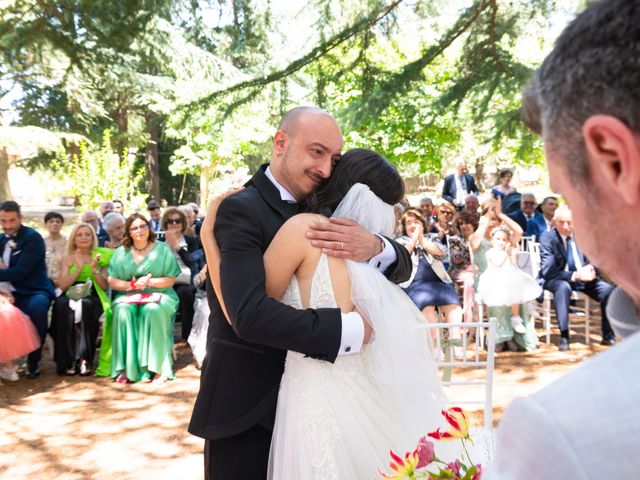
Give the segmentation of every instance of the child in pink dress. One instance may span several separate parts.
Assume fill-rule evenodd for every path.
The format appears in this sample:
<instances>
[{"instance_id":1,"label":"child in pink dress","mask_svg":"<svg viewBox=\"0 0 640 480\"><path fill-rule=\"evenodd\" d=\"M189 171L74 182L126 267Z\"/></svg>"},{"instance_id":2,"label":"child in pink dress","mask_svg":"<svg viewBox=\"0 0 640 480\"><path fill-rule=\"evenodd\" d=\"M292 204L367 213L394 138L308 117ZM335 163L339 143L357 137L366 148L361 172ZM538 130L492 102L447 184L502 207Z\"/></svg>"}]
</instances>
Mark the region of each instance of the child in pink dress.
<instances>
[{"instance_id":1,"label":"child in pink dress","mask_svg":"<svg viewBox=\"0 0 640 480\"><path fill-rule=\"evenodd\" d=\"M17 367L11 362L39 348L40 344L40 339L35 327L27 315L26 315L13 305L13 296L6 290L0 288L0 364L4 364L0 368L0 375L2 379L13 381L18 380Z\"/></svg>"}]
</instances>

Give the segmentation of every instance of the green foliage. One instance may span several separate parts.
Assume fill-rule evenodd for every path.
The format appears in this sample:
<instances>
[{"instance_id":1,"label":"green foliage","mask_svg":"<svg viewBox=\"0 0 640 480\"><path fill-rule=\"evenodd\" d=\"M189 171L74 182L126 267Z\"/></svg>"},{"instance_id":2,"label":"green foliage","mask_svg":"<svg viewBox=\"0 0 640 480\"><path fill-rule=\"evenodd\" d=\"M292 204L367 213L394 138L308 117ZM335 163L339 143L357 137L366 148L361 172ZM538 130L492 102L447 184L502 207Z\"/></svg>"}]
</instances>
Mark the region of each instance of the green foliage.
<instances>
[{"instance_id":1,"label":"green foliage","mask_svg":"<svg viewBox=\"0 0 640 480\"><path fill-rule=\"evenodd\" d=\"M68 189L67 195L76 197L83 208L92 209L97 208L101 200L118 198L134 208L142 204L142 197L135 187L142 178L143 172L133 167L134 160L126 156L122 162L119 157L113 150L111 144L111 134L109 130L105 130L102 143L98 149L92 149L84 142L80 144L78 154L69 155L62 153L52 163L55 173L65 178L65 184Z\"/></svg>"}]
</instances>

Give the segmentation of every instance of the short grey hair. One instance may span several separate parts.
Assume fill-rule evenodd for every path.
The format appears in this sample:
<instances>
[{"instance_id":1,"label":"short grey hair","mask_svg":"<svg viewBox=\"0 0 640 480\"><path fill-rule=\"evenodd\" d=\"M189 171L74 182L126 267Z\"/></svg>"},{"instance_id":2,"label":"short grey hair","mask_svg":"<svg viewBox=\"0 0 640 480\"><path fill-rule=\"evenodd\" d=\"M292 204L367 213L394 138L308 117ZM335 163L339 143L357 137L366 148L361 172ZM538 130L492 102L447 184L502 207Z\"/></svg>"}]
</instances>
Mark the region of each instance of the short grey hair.
<instances>
[{"instance_id":1,"label":"short grey hair","mask_svg":"<svg viewBox=\"0 0 640 480\"><path fill-rule=\"evenodd\" d=\"M553 50L536 72L524 91L521 115L524 122L534 133L541 134L566 160L569 171L575 181L581 184L589 177L585 162L585 147L582 135L582 126L587 119L596 114L610 115L619 119L635 132L640 132L640 27L640 2L625 0L602 0L594 3L572 21L559 37Z\"/></svg>"},{"instance_id":2,"label":"short grey hair","mask_svg":"<svg viewBox=\"0 0 640 480\"><path fill-rule=\"evenodd\" d=\"M119 213L113 212L109 212L103 219L102 224L104 229L108 234L111 230L115 222L120 221L124 224L125 220L124 216Z\"/></svg>"}]
</instances>

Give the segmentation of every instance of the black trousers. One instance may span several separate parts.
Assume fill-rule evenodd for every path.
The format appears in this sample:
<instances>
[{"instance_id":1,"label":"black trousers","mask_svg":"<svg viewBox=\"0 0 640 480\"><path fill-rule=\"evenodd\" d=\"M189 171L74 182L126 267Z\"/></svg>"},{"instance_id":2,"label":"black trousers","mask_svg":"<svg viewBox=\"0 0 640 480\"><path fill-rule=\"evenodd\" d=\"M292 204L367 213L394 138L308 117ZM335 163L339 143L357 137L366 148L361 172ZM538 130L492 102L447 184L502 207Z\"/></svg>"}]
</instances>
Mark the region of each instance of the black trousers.
<instances>
[{"instance_id":1,"label":"black trousers","mask_svg":"<svg viewBox=\"0 0 640 480\"><path fill-rule=\"evenodd\" d=\"M187 340L189 336L192 327L194 312L195 290L191 285L183 284L173 285L179 299L179 308L181 327L181 333L182 339Z\"/></svg>"},{"instance_id":2,"label":"black trousers","mask_svg":"<svg viewBox=\"0 0 640 480\"><path fill-rule=\"evenodd\" d=\"M96 294L82 299L82 315L80 323L75 324L75 313L69 306L69 299L63 294L55 300L52 312L52 320L50 328L50 334L54 341L54 359L56 363L58 374L62 374L75 362L82 359L92 365L95 353L97 336L99 328L99 319L103 309L99 298Z\"/></svg>"},{"instance_id":3,"label":"black trousers","mask_svg":"<svg viewBox=\"0 0 640 480\"><path fill-rule=\"evenodd\" d=\"M205 440L204 454L205 480L266 480L267 474L268 462L272 431L258 424L249 430L232 437L215 440Z\"/></svg>"}]
</instances>

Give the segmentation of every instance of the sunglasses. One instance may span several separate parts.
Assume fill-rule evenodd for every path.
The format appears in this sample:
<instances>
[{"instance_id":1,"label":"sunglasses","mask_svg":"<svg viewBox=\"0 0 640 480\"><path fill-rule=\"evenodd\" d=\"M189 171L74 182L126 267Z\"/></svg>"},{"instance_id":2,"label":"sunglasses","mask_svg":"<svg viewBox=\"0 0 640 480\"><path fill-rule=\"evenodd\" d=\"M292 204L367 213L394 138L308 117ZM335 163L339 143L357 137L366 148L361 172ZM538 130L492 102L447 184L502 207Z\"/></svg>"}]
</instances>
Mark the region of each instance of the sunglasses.
<instances>
[{"instance_id":1,"label":"sunglasses","mask_svg":"<svg viewBox=\"0 0 640 480\"><path fill-rule=\"evenodd\" d=\"M132 233L134 233L138 231L143 231L148 229L149 228L147 224L140 224L142 225L131 227L129 228L129 232Z\"/></svg>"},{"instance_id":2,"label":"sunglasses","mask_svg":"<svg viewBox=\"0 0 640 480\"><path fill-rule=\"evenodd\" d=\"M441 211L440 213L444 215L451 215L454 213L450 211Z\"/></svg>"},{"instance_id":3,"label":"sunglasses","mask_svg":"<svg viewBox=\"0 0 640 480\"><path fill-rule=\"evenodd\" d=\"M179 219L169 219L167 220L167 224L172 225L176 224L180 224L182 223L182 219L178 218Z\"/></svg>"}]
</instances>

